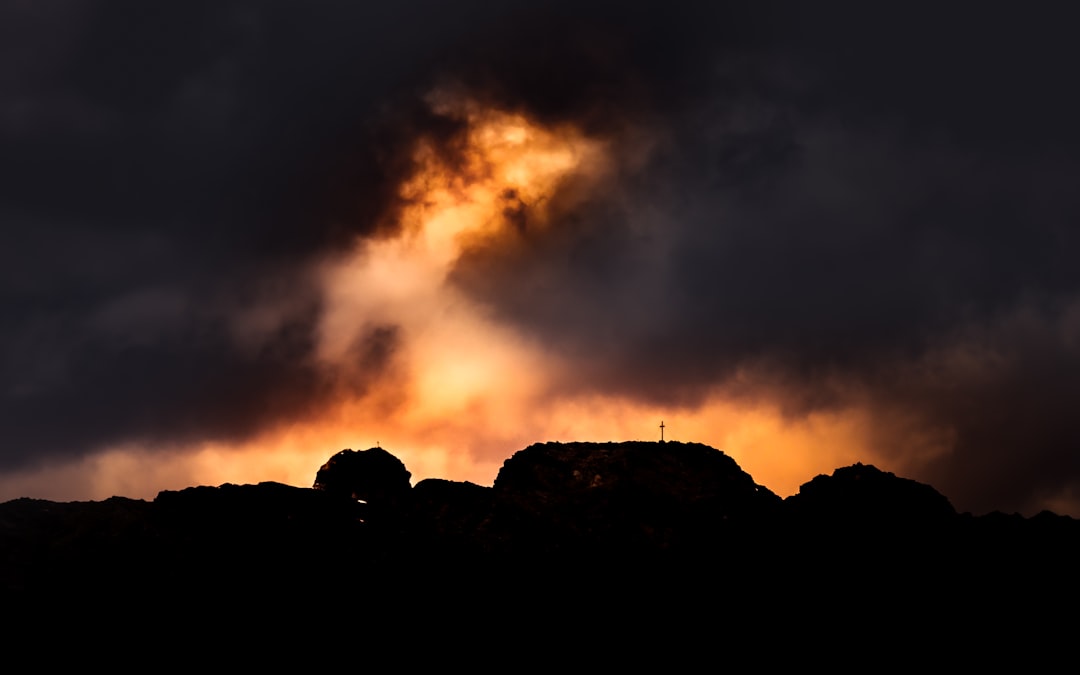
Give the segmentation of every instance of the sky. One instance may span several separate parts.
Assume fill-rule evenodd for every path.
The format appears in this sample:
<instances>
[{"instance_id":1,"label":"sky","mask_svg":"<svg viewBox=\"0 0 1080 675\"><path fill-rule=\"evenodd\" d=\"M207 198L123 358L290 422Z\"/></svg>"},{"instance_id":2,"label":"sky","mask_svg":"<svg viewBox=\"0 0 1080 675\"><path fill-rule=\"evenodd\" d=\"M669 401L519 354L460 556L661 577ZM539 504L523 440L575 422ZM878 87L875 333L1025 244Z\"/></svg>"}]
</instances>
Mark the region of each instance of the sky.
<instances>
[{"instance_id":1,"label":"sky","mask_svg":"<svg viewBox=\"0 0 1080 675\"><path fill-rule=\"evenodd\" d=\"M491 484L505 458L534 442L657 440L663 420L666 439L706 443L729 454L760 483L785 497L818 474L859 461L934 485L962 512L1080 513L1080 148L1077 9L998 2L501 2L409 0L381 4L325 0L0 0L0 500L27 497L69 500L140 497L191 485L272 481L309 486L319 466L340 449L382 446L401 458L414 475Z\"/></svg>"}]
</instances>

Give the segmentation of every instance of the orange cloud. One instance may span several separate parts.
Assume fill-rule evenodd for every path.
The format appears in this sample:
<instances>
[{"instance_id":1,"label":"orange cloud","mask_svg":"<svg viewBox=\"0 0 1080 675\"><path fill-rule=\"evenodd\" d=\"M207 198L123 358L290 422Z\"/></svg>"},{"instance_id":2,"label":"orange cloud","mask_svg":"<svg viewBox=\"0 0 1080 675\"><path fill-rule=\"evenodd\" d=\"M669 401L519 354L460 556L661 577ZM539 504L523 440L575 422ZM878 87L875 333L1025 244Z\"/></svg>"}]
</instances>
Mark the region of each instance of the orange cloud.
<instances>
[{"instance_id":1,"label":"orange cloud","mask_svg":"<svg viewBox=\"0 0 1080 675\"><path fill-rule=\"evenodd\" d=\"M303 419L268 428L241 443L206 441L166 454L131 445L114 448L57 472L51 468L9 477L0 494L15 486L37 486L37 494L100 498L117 493L150 498L159 490L201 483L276 481L309 486L319 466L336 450L382 445L404 460L416 479L439 477L491 484L504 458L531 443L546 440L600 441L657 438L660 419L667 421L668 439L703 442L727 451L760 482L784 496L815 475L857 460L874 461L872 432L865 411L849 410L791 420L774 407L732 403L719 393L693 408L666 409L616 397L568 393L560 384L575 378L575 364L547 351L541 343L493 319L485 309L446 281L457 260L473 246L528 246L528 236L550 226L550 205L572 185L575 190L597 189L612 166L608 146L573 127L546 128L518 113L489 109L461 97L439 92L430 99L435 112L461 123L463 132L449 148L421 138L412 152L416 170L400 187L402 206L380 236L358 240L352 249L322 263L315 272L323 295L314 359L340 388L336 401ZM358 358L357 346L388 326L398 338L379 367ZM242 319L247 327L274 320L274 312L254 309ZM349 386L360 378L369 386Z\"/></svg>"}]
</instances>

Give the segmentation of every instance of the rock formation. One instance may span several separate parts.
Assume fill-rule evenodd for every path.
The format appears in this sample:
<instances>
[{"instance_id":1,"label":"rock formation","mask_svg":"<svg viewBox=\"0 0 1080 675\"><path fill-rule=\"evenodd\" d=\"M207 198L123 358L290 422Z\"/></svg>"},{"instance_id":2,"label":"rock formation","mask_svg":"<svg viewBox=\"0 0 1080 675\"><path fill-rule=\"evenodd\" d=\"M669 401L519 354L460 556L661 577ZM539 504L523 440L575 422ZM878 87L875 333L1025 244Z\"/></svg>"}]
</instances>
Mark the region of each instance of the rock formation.
<instances>
[{"instance_id":1,"label":"rock formation","mask_svg":"<svg viewBox=\"0 0 1080 675\"><path fill-rule=\"evenodd\" d=\"M385 450L377 447L362 451L342 450L329 459L318 471L313 487L328 494L373 503L396 501L410 490L411 474L400 460Z\"/></svg>"},{"instance_id":2,"label":"rock formation","mask_svg":"<svg viewBox=\"0 0 1080 675\"><path fill-rule=\"evenodd\" d=\"M395 627L405 607L486 606L492 625L504 623L496 617L532 617L537 606L553 611L599 612L607 621L632 616L643 605L667 620L691 606L721 612L738 622L762 619L769 605L843 609L867 617L888 603L931 603L937 588L947 588L950 617L986 596L982 578L994 578L995 596L1013 600L1066 595L1073 587L1080 527L1074 519L1044 513L1031 520L1017 516L956 514L946 498L930 487L859 463L811 480L785 501L757 483L726 454L698 443L625 443L546 443L530 446L506 460L492 487L432 478L410 487L410 474L398 458L379 448L337 453L318 471L314 490L274 484L190 488L163 492L152 502L115 498L102 502L59 504L32 499L0 504L0 593L9 606L122 606L137 614L152 606L200 603L210 608L226 597L234 608L268 597L304 599L306 613L347 606L352 614Z\"/></svg>"}]
</instances>

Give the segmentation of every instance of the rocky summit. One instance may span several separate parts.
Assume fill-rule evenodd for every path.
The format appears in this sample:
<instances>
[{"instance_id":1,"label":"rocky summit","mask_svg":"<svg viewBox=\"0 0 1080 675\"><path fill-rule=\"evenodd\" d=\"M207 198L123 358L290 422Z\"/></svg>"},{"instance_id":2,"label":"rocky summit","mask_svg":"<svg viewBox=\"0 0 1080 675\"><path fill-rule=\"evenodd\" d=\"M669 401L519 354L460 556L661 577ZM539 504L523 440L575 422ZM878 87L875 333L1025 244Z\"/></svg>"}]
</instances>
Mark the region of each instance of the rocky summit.
<instances>
[{"instance_id":1,"label":"rocky summit","mask_svg":"<svg viewBox=\"0 0 1080 675\"><path fill-rule=\"evenodd\" d=\"M894 621L896 608L927 603L937 608L934 617L986 617L987 579L993 579L993 597L1019 603L1074 594L1080 526L1074 519L1047 513L1034 517L959 514L934 488L860 463L808 481L797 494L783 500L761 485L721 451L694 442L539 443L507 458L491 487L436 478L410 485L411 474L400 460L382 448L340 451L319 468L312 489L269 483L163 491L152 502L115 498L103 502L61 503L22 499L0 504L0 590L9 607L112 606L143 616L168 607L230 603L231 611L262 618L302 602L304 616L330 616L344 610L368 631L402 625L404 614L458 607L483 608L486 628L496 630L554 611L566 622L637 621L642 607L670 622L706 608L743 626L774 619L772 607L795 606L814 612L842 608L848 615ZM850 629L870 624L849 621Z\"/></svg>"}]
</instances>

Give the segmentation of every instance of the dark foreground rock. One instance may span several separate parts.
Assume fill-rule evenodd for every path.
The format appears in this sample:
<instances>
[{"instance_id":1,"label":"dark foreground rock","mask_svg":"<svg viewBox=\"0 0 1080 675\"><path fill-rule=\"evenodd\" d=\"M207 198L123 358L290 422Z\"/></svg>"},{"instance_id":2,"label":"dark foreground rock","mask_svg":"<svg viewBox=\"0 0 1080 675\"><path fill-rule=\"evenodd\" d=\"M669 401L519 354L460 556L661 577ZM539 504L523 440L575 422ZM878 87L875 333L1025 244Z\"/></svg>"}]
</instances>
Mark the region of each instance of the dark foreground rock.
<instances>
[{"instance_id":1,"label":"dark foreground rock","mask_svg":"<svg viewBox=\"0 0 1080 675\"><path fill-rule=\"evenodd\" d=\"M495 481L496 523L502 538L531 553L609 554L697 552L726 544L723 539L747 534L760 527L767 528L780 514L782 500L766 488L759 485L726 454L701 444L628 442L624 443L537 443L507 459Z\"/></svg>"},{"instance_id":2,"label":"dark foreground rock","mask_svg":"<svg viewBox=\"0 0 1080 675\"><path fill-rule=\"evenodd\" d=\"M845 634L902 627L915 615L921 630L948 632L960 621L987 629L1036 613L1044 603L1068 604L1077 599L1080 528L1074 519L1046 513L1035 517L960 514L933 488L860 464L806 482L798 494L784 501L758 484L729 457L707 446L684 443L547 443L530 446L507 460L492 487L430 479L408 488L408 470L384 449L341 453L319 471L315 490L270 483L164 491L152 502L124 499L65 504L25 499L0 504L0 591L11 616L32 608L53 613L104 607L136 616L179 621L190 612L221 625L258 621L301 631L336 620L362 632L369 645L400 634L497 634L529 628L557 641L540 650L556 650L567 635L610 624L646 643L664 632L771 630L787 635L830 627Z\"/></svg>"},{"instance_id":3,"label":"dark foreground rock","mask_svg":"<svg viewBox=\"0 0 1080 675\"><path fill-rule=\"evenodd\" d=\"M804 522L843 525L865 524L870 525L896 525L929 526L953 518L957 513L947 498L930 486L913 480L901 478L872 466L858 463L851 466L837 469L831 476L820 475L801 486L799 492L787 500L789 510Z\"/></svg>"}]
</instances>

